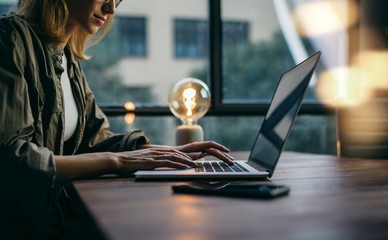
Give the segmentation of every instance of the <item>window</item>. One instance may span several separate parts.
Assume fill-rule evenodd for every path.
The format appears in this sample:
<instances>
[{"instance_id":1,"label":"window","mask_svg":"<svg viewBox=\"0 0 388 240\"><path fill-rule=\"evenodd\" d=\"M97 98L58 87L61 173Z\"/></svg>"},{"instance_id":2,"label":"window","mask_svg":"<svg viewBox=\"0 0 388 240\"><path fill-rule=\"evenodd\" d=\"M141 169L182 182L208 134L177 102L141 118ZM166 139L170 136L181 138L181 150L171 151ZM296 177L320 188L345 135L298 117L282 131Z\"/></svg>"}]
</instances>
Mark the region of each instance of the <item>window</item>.
<instances>
[{"instance_id":1,"label":"window","mask_svg":"<svg viewBox=\"0 0 388 240\"><path fill-rule=\"evenodd\" d=\"M191 20L175 19L174 22L174 34L175 38L174 45L174 53L176 58L203 58L208 56L208 22L199 20Z\"/></svg>"},{"instance_id":2,"label":"window","mask_svg":"<svg viewBox=\"0 0 388 240\"><path fill-rule=\"evenodd\" d=\"M203 58L208 56L208 22L200 20L174 19L174 54L176 58ZM224 38L223 39L223 44L226 46L237 45L246 43L248 41L249 29L249 22L239 22L227 21L223 22L222 29Z\"/></svg>"},{"instance_id":3,"label":"window","mask_svg":"<svg viewBox=\"0 0 388 240\"><path fill-rule=\"evenodd\" d=\"M233 150L249 150L247 143L253 141L261 123L261 117L266 111L271 98L281 74L296 64L300 59L288 35L284 32L285 24L294 24L292 19L287 19L278 10L285 6L291 14L296 7L295 1L251 0L188 0L184 1L168 0L161 2L157 0L128 0L122 2L117 11L116 23L111 32L103 41L89 50L92 56L105 55L103 63L96 58L82 63L84 70L98 103L109 116L114 131L119 132L139 127L157 144L174 144L174 129L180 122L171 115L167 106L168 91L175 82L186 77L194 77L208 83L212 94L212 107L209 113L199 121L205 132L205 139L212 139L224 144ZM291 150L326 153L335 153L335 119L331 116L327 116L327 110L322 105L316 95L313 81L301 110L304 115L299 117L292 131L286 149ZM318 46L311 38L298 35L298 40L305 56L312 54ZM123 106L127 102L135 103L136 121L126 124L124 118L125 110ZM133 45L132 49L142 49L131 55L124 44ZM321 64L318 69L318 73L325 70L326 66ZM280 1L286 5L277 6Z\"/></svg>"},{"instance_id":4,"label":"window","mask_svg":"<svg viewBox=\"0 0 388 240\"><path fill-rule=\"evenodd\" d=\"M115 29L120 35L120 41L117 47L117 51L121 51L123 55L135 57L145 57L147 54L146 23L146 19L143 17L131 17L117 16L115 19L115 23L113 27L117 29Z\"/></svg>"},{"instance_id":5,"label":"window","mask_svg":"<svg viewBox=\"0 0 388 240\"><path fill-rule=\"evenodd\" d=\"M240 45L241 44L245 44L248 42L249 38L249 22L240 22L234 21L236 22L228 21L223 21L222 26L222 44L224 47Z\"/></svg>"},{"instance_id":6,"label":"window","mask_svg":"<svg viewBox=\"0 0 388 240\"><path fill-rule=\"evenodd\" d=\"M236 108L237 105L243 105L252 111L260 104L268 104L271 98L281 74L288 70L301 61L295 60L289 44L283 32L282 26L283 16L279 16L277 6L274 1L269 0L263 1L242 0L238 2L225 0L221 1L220 17L222 22L223 30L220 36L222 43L222 48L220 56L220 70L219 82L214 84L215 87L220 86L220 88L212 91L218 91L219 98L215 100L220 109L227 109ZM312 54L315 50L309 45L307 39L298 38L303 44L303 50L306 57ZM318 101L315 95L314 86L314 81L312 81L305 99L311 101ZM236 18L241 19L239 23L234 23L229 20ZM290 18L290 24L293 24Z\"/></svg>"}]
</instances>

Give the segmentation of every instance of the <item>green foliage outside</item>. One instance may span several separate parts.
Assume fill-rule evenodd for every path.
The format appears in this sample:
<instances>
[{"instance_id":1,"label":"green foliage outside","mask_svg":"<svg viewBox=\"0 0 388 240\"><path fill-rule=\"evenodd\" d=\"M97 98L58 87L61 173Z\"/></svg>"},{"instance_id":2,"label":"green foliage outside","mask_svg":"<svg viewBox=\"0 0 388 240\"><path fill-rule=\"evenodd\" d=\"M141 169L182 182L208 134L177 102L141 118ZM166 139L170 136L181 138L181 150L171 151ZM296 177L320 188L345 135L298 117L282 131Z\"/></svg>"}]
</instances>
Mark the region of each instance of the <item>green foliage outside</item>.
<instances>
[{"instance_id":1,"label":"green foliage outside","mask_svg":"<svg viewBox=\"0 0 388 240\"><path fill-rule=\"evenodd\" d=\"M280 76L283 72L290 68L294 65L292 58L286 45L280 33L278 33L269 41L265 41L257 43L251 43L234 47L224 48L224 54L222 59L223 69L222 73L224 85L223 91L224 101L236 100L270 99L272 96Z\"/></svg>"}]
</instances>

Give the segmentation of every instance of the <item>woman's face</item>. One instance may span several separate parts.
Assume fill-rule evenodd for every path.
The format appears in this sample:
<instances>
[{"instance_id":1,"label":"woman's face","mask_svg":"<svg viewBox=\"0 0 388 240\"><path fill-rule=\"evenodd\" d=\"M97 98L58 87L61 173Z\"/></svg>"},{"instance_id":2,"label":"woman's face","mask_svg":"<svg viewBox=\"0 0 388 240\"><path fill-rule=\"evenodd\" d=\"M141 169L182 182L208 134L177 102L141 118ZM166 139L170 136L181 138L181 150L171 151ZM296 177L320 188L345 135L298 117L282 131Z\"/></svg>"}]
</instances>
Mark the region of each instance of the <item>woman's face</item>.
<instances>
[{"instance_id":1,"label":"woman's face","mask_svg":"<svg viewBox=\"0 0 388 240\"><path fill-rule=\"evenodd\" d=\"M66 0L69 12L68 31L72 32L78 28L78 27L82 28L87 32L91 34L95 34L99 28L103 26L108 16L109 15L113 15L115 12L115 0L111 0L107 3L103 3L103 0Z\"/></svg>"}]
</instances>

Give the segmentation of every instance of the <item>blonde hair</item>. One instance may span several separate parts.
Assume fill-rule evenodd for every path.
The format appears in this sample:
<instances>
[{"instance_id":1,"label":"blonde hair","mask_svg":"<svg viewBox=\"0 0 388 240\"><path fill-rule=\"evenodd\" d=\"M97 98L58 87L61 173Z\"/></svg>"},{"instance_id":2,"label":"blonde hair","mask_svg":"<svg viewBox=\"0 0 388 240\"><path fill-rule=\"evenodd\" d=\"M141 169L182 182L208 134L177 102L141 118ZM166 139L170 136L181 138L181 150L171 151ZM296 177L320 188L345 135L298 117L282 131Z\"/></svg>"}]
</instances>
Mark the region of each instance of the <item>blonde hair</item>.
<instances>
[{"instance_id":1,"label":"blonde hair","mask_svg":"<svg viewBox=\"0 0 388 240\"><path fill-rule=\"evenodd\" d=\"M69 13L65 0L20 0L17 13L22 15L39 27L50 42L59 43L63 42L63 38L67 21L68 21ZM79 59L89 59L90 57L85 55L85 50L92 45L98 42L109 30L114 17L110 14L107 18L106 24L101 28L97 34L90 34L81 28L78 28L74 34L70 38L68 43L74 56Z\"/></svg>"}]
</instances>

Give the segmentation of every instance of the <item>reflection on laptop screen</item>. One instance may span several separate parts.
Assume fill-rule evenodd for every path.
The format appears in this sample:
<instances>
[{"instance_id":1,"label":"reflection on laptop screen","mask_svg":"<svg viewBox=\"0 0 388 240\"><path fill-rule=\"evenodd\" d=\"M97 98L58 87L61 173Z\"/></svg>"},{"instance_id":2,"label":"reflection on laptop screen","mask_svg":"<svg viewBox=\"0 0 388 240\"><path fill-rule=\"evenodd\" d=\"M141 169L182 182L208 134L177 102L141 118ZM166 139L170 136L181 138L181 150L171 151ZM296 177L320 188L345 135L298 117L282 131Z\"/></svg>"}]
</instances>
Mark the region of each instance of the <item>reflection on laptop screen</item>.
<instances>
[{"instance_id":1,"label":"reflection on laptop screen","mask_svg":"<svg viewBox=\"0 0 388 240\"><path fill-rule=\"evenodd\" d=\"M306 91L320 54L317 53L304 62L282 75L268 111L262 125L254 146L249 159L273 172L290 131L292 125L297 114L303 98Z\"/></svg>"}]
</instances>

